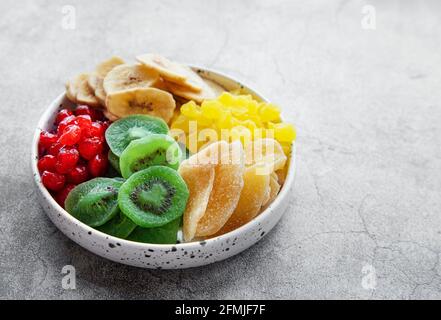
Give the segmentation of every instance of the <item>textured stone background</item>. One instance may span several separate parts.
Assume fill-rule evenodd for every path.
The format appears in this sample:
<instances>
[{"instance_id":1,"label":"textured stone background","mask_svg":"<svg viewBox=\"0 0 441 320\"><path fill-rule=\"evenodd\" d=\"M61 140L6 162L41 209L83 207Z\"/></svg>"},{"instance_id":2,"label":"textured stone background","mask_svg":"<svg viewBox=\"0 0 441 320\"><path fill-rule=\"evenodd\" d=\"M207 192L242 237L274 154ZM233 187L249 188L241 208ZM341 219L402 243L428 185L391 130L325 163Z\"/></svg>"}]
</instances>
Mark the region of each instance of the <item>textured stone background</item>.
<instances>
[{"instance_id":1,"label":"textured stone background","mask_svg":"<svg viewBox=\"0 0 441 320\"><path fill-rule=\"evenodd\" d=\"M0 5L0 109L1 113L0 220L0 298L351 298L441 298L441 80L441 1L232 1L134 1L31 1L1 0ZM296 183L290 209L273 232L247 251L229 260L202 268L179 271L150 271L117 264L93 255L66 238L53 226L37 203L29 167L31 138L38 119L47 104L62 91L65 80L80 71L92 69L97 62L113 54L131 57L135 54L154 51L177 59L216 68L235 75L254 86L282 106L286 118L298 127L298 163ZM61 289L61 268L67 264L75 265L77 272L77 289L69 291ZM377 30L361 29L362 9L365 4L374 5L377 13ZM63 2L76 7L77 25L75 31L61 28ZM367 274L375 277L375 290L362 285Z\"/></svg>"}]
</instances>

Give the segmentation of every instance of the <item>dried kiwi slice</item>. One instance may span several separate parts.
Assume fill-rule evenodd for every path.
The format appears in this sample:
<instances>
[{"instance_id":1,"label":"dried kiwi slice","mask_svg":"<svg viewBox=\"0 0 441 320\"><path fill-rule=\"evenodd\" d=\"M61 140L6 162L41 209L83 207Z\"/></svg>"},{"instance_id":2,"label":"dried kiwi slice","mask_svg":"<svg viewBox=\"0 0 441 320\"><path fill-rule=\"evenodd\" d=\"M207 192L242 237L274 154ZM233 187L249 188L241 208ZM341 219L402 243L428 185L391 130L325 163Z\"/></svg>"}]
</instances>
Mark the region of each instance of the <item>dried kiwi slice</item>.
<instances>
[{"instance_id":1,"label":"dried kiwi slice","mask_svg":"<svg viewBox=\"0 0 441 320\"><path fill-rule=\"evenodd\" d=\"M109 221L103 225L97 228L97 230L116 237L124 239L128 237L134 230L137 226L126 216L119 211L116 216Z\"/></svg>"},{"instance_id":2,"label":"dried kiwi slice","mask_svg":"<svg viewBox=\"0 0 441 320\"><path fill-rule=\"evenodd\" d=\"M168 126L161 118L145 115L131 115L113 122L105 132L106 140L111 150L116 156L120 156L124 149L129 145L131 141L144 137L152 133L157 133L168 134Z\"/></svg>"},{"instance_id":3,"label":"dried kiwi slice","mask_svg":"<svg viewBox=\"0 0 441 320\"><path fill-rule=\"evenodd\" d=\"M118 203L121 211L135 223L139 226L146 228L153 228L162 226L180 217L184 212L189 195L188 189L184 181L176 171L166 166L153 166L135 173L121 186L118 197Z\"/></svg>"},{"instance_id":4,"label":"dried kiwi slice","mask_svg":"<svg viewBox=\"0 0 441 320\"><path fill-rule=\"evenodd\" d=\"M66 210L73 216L87 225L94 227L101 226L114 217L118 212L118 192L123 182L119 180L110 178L95 178L93 179L78 185L71 191L66 199L65 204Z\"/></svg>"},{"instance_id":5,"label":"dried kiwi slice","mask_svg":"<svg viewBox=\"0 0 441 320\"><path fill-rule=\"evenodd\" d=\"M191 156L191 152L190 151L186 146L186 145L180 142L177 142L180 148L181 148L182 154L182 160L186 160L187 159Z\"/></svg>"},{"instance_id":6,"label":"dried kiwi slice","mask_svg":"<svg viewBox=\"0 0 441 320\"><path fill-rule=\"evenodd\" d=\"M119 157L116 155L110 150L109 150L108 154L108 158L109 162L114 169L120 174L121 174L121 172L119 164Z\"/></svg>"},{"instance_id":7,"label":"dried kiwi slice","mask_svg":"<svg viewBox=\"0 0 441 320\"><path fill-rule=\"evenodd\" d=\"M133 241L146 243L159 244L175 244L177 241L177 235L180 225L181 221L181 217L172 221L163 226L154 228L146 228L138 227L129 235L127 239Z\"/></svg>"},{"instance_id":8,"label":"dried kiwi slice","mask_svg":"<svg viewBox=\"0 0 441 320\"><path fill-rule=\"evenodd\" d=\"M126 149L121 154L119 162L122 176L125 178L129 178L133 173L154 165L162 165L177 169L182 159L182 153L181 149L175 140L170 136L163 134L151 134L151 135L132 141Z\"/></svg>"}]
</instances>

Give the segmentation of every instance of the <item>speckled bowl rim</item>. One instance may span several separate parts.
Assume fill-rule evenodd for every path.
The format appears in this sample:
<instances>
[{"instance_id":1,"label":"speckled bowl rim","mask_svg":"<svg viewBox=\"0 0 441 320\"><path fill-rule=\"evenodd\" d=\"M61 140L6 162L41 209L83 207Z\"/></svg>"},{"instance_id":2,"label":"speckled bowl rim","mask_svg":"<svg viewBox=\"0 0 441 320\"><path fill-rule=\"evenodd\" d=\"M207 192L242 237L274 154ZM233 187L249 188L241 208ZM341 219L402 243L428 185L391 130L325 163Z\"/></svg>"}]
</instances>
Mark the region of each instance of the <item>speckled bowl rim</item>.
<instances>
[{"instance_id":1,"label":"speckled bowl rim","mask_svg":"<svg viewBox=\"0 0 441 320\"><path fill-rule=\"evenodd\" d=\"M151 249L164 250L171 250L173 247L178 249L182 248L189 249L194 246L200 244L201 240L189 242L173 244L155 244L136 242L112 236L108 234L104 233L85 224L71 215L58 204L41 182L40 176L37 165L38 159L38 142L41 129L45 127L49 119L59 107L59 102L63 101L66 93L62 93L52 100L48 107L43 113L39 119L37 127L34 134L32 144L31 161L32 173L34 177L35 184L51 206L56 209L58 213L71 222L75 223L87 232L92 232L103 240L110 240L131 246L143 250ZM291 189L295 175L295 163L296 149L295 144L293 142L289 159L287 174L283 185L276 198L267 208L251 221L240 227L228 233L208 239L202 240L207 244L214 242L221 241L231 237L237 236L248 231L265 220L273 213L272 207L277 207L281 201L287 201L286 195ZM268 102L269 100L259 93L245 84L244 82L215 69L198 66L192 64L190 65L195 71L202 72L207 72L235 82L244 89L251 92L262 100Z\"/></svg>"}]
</instances>

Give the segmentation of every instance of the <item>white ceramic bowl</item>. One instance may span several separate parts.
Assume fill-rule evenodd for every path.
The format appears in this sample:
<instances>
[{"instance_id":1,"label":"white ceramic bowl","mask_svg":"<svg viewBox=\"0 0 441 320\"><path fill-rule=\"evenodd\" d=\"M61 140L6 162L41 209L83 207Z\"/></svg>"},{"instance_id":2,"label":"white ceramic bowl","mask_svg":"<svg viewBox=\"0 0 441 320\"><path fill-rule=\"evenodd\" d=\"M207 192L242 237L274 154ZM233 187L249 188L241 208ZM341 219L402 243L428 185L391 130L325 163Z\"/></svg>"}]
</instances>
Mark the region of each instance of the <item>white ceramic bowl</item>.
<instances>
[{"instance_id":1,"label":"white ceramic bowl","mask_svg":"<svg viewBox=\"0 0 441 320\"><path fill-rule=\"evenodd\" d=\"M247 224L229 233L208 240L170 245L138 243L118 238L105 234L90 227L73 217L62 208L58 204L42 184L37 167L38 153L38 141L41 130L50 129L53 125L55 116L58 110L63 107L73 107L62 93L48 107L40 119L34 136L32 148L32 170L38 193L39 202L52 222L68 237L86 249L102 257L124 264L145 268L168 269L175 269L201 266L228 258L246 249L258 241L272 229L281 217L288 205L295 172L295 152L294 145L285 183L275 201L263 212ZM192 68L204 77L213 80L229 90L240 87L262 100L267 101L263 96L230 77L216 71L194 67Z\"/></svg>"}]
</instances>

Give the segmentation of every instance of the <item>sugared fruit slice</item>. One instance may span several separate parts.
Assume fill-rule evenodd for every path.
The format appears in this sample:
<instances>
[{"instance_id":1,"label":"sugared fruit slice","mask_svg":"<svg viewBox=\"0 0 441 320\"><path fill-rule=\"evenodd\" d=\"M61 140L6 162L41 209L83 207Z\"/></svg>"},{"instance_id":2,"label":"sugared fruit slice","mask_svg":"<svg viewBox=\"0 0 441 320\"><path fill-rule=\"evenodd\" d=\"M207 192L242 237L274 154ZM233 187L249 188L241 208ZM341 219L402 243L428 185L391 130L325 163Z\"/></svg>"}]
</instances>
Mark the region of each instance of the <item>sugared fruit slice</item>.
<instances>
[{"instance_id":1,"label":"sugared fruit slice","mask_svg":"<svg viewBox=\"0 0 441 320\"><path fill-rule=\"evenodd\" d=\"M181 149L175 140L169 136L164 134L150 134L148 136L132 141L122 153L119 162L122 176L125 178L129 178L133 173L152 166L159 165L167 166L176 170L178 168L183 156Z\"/></svg>"},{"instance_id":2,"label":"sugared fruit slice","mask_svg":"<svg viewBox=\"0 0 441 320\"><path fill-rule=\"evenodd\" d=\"M138 227L129 235L127 239L132 241L145 243L160 244L175 244L177 241L177 235L181 221L181 217L175 220L170 222L163 226L154 228L146 228Z\"/></svg>"},{"instance_id":3,"label":"sugared fruit slice","mask_svg":"<svg viewBox=\"0 0 441 320\"><path fill-rule=\"evenodd\" d=\"M164 134L168 133L168 126L161 118L145 115L133 115L121 119L112 123L106 131L105 135L108 144L113 153L117 156L120 156L121 154L131 141L141 138L153 133Z\"/></svg>"},{"instance_id":4,"label":"sugared fruit slice","mask_svg":"<svg viewBox=\"0 0 441 320\"><path fill-rule=\"evenodd\" d=\"M269 198L270 190L270 174L260 174L259 169L255 166L246 169L244 175L244 186L241 192L239 201L233 213L227 222L217 234L223 234L233 230L245 224L255 217L260 211L261 207L265 200Z\"/></svg>"},{"instance_id":5,"label":"sugared fruit slice","mask_svg":"<svg viewBox=\"0 0 441 320\"><path fill-rule=\"evenodd\" d=\"M245 145L245 154L246 160L245 162L247 166L261 165L262 169L264 165L269 170L268 174L276 170L283 168L286 164L287 158L279 142L273 139L269 138L263 138L265 139L260 139L250 142Z\"/></svg>"},{"instance_id":6,"label":"sugared fruit slice","mask_svg":"<svg viewBox=\"0 0 441 320\"><path fill-rule=\"evenodd\" d=\"M103 225L97 228L97 230L116 237L124 239L128 237L133 231L137 226L126 216L119 211L116 216L109 221Z\"/></svg>"},{"instance_id":7,"label":"sugared fruit slice","mask_svg":"<svg viewBox=\"0 0 441 320\"><path fill-rule=\"evenodd\" d=\"M265 202L264 203L262 208L261 211L265 210L275 199L277 196L279 192L281 187L278 181L278 178L276 174L274 173L270 175L270 190L269 199Z\"/></svg>"},{"instance_id":8,"label":"sugared fruit slice","mask_svg":"<svg viewBox=\"0 0 441 320\"><path fill-rule=\"evenodd\" d=\"M192 165L187 163L187 165L181 165L179 169L179 173L186 183L189 190L189 198L183 218L183 235L185 241L191 241L195 235L198 222L205 213L213 186L215 174L214 165L210 165L196 164Z\"/></svg>"},{"instance_id":9,"label":"sugared fruit slice","mask_svg":"<svg viewBox=\"0 0 441 320\"><path fill-rule=\"evenodd\" d=\"M118 197L118 201L121 211L139 226L146 228L152 228L162 226L182 216L185 209L189 194L186 184L177 171L165 166L153 166L135 173L128 179L124 183L120 189Z\"/></svg>"},{"instance_id":10,"label":"sugared fruit slice","mask_svg":"<svg viewBox=\"0 0 441 320\"><path fill-rule=\"evenodd\" d=\"M205 150L220 150L219 157L215 166L215 176L206 211L199 221L197 227L195 235L199 237L209 236L219 231L223 225L227 222L237 205L244 183L243 177L244 169L244 155L240 142L231 143L228 149L222 148L217 148L217 144L222 144L222 142L214 142L200 152L210 152ZM193 156L186 160L189 161Z\"/></svg>"},{"instance_id":11,"label":"sugared fruit slice","mask_svg":"<svg viewBox=\"0 0 441 320\"><path fill-rule=\"evenodd\" d=\"M71 191L66 199L65 204L66 210L77 219L90 226L95 227L102 225L114 217L118 212L118 191L123 182L110 178L96 178L78 185Z\"/></svg>"}]
</instances>

